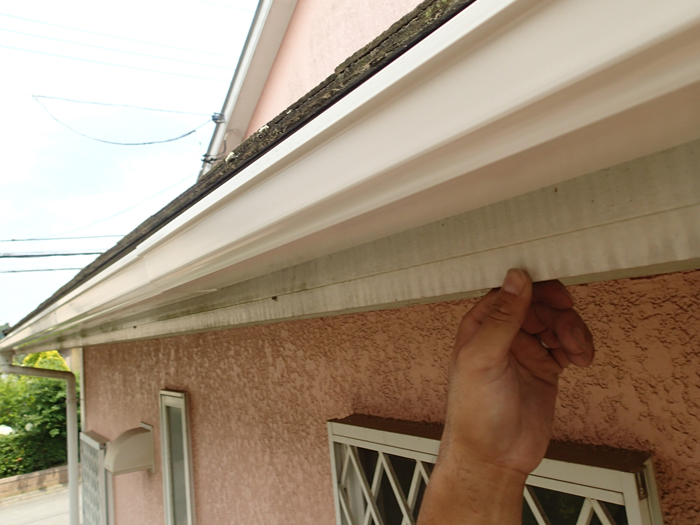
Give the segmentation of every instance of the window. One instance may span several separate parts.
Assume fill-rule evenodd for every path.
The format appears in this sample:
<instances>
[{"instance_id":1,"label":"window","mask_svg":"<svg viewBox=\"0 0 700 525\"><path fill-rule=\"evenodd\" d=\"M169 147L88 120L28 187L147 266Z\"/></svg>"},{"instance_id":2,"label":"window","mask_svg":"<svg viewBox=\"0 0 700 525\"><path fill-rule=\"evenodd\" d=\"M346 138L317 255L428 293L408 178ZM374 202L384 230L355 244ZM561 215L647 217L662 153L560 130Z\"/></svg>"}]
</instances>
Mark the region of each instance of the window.
<instances>
[{"instance_id":1,"label":"window","mask_svg":"<svg viewBox=\"0 0 700 525\"><path fill-rule=\"evenodd\" d=\"M194 505L192 485L192 467L186 394L181 392L167 391L160 391L160 400L161 439L164 481L164 494L166 525L194 525Z\"/></svg>"},{"instance_id":2,"label":"window","mask_svg":"<svg viewBox=\"0 0 700 525\"><path fill-rule=\"evenodd\" d=\"M112 477L105 467L106 446L110 441L95 432L80 432L80 441L82 484L82 525L109 525L114 523L112 504Z\"/></svg>"},{"instance_id":3,"label":"window","mask_svg":"<svg viewBox=\"0 0 700 525\"><path fill-rule=\"evenodd\" d=\"M438 426L357 415L328 422L337 525L414 525L432 468L437 456L442 429ZM662 519L651 460L646 453L558 442L552 442L545 458L540 465L527 479L523 502L523 525L662 525Z\"/></svg>"}]
</instances>

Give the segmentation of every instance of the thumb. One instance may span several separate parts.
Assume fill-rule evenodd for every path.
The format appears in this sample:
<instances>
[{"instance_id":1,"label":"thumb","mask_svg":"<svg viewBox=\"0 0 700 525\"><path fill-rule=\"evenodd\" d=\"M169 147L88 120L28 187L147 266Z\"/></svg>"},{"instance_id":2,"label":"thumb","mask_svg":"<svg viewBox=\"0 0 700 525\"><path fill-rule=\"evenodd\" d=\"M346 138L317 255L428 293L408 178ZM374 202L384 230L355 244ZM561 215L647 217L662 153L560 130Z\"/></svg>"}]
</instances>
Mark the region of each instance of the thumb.
<instances>
[{"instance_id":1,"label":"thumb","mask_svg":"<svg viewBox=\"0 0 700 525\"><path fill-rule=\"evenodd\" d=\"M473 348L490 357L499 358L505 357L510 350L511 345L526 317L532 299L532 282L527 273L519 269L510 269L506 274L503 284L490 306L487 315L470 343Z\"/></svg>"}]
</instances>

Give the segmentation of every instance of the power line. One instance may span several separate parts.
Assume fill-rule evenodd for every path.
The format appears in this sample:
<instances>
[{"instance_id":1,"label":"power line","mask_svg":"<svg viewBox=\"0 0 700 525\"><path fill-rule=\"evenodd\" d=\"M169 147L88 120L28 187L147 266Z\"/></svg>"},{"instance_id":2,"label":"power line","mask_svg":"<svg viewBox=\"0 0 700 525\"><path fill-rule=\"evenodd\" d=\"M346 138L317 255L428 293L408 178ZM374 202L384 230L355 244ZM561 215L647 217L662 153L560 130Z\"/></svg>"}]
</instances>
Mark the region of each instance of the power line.
<instances>
[{"instance_id":1,"label":"power line","mask_svg":"<svg viewBox=\"0 0 700 525\"><path fill-rule=\"evenodd\" d=\"M96 236L86 236L64 237L35 238L3 239L5 240L0 239L0 242L14 242L37 241L69 240L87 239L104 238L123 237L123 235L98 235Z\"/></svg>"},{"instance_id":2,"label":"power line","mask_svg":"<svg viewBox=\"0 0 700 525\"><path fill-rule=\"evenodd\" d=\"M210 113L196 112L189 112L174 110L162 109L145 107L141 106L122 104L109 103L90 101L79 100L59 97L39 95L32 95L33 98L40 98L44 99L65 101L74 103L98 105L114 107L122 107L150 111L182 114L191 115L210 115Z\"/></svg>"},{"instance_id":3,"label":"power line","mask_svg":"<svg viewBox=\"0 0 700 525\"><path fill-rule=\"evenodd\" d=\"M196 132L210 122L212 120L207 120L202 124L186 133L176 137L168 139L156 141L130 143L110 141L90 136L79 131L73 128L69 125L63 122L53 115L48 108L35 97L33 97L49 115L53 120L75 133L86 138L99 142L113 145L132 146L150 145L166 143L176 141L186 137Z\"/></svg>"},{"instance_id":4,"label":"power line","mask_svg":"<svg viewBox=\"0 0 700 525\"><path fill-rule=\"evenodd\" d=\"M150 45L178 50L223 57L231 59L235 59L235 57L218 53L196 50L163 44L155 43L131 38L103 33L84 29L61 25L8 14L0 13L0 16L3 16L55 27L106 37L135 42Z\"/></svg>"},{"instance_id":5,"label":"power line","mask_svg":"<svg viewBox=\"0 0 700 525\"><path fill-rule=\"evenodd\" d=\"M0 253L0 259L11 258L38 258L53 257L76 256L99 255L103 253L102 251L93 251L89 252L27 252L5 253Z\"/></svg>"},{"instance_id":6,"label":"power line","mask_svg":"<svg viewBox=\"0 0 700 525\"><path fill-rule=\"evenodd\" d=\"M133 209L179 185L186 180L196 175L189 175L176 183L145 199L121 211L110 216L93 222L85 226L80 227L63 233L62 235L65 235L88 228L102 222L108 221Z\"/></svg>"},{"instance_id":7,"label":"power line","mask_svg":"<svg viewBox=\"0 0 700 525\"><path fill-rule=\"evenodd\" d=\"M0 28L1 31L55 41L98 49L121 53L134 55L163 60L185 63L203 67L207 67L227 70L231 70L233 68L224 66L206 64L174 58L164 57L131 51L116 49L108 47L78 42L52 37L17 31L8 29Z\"/></svg>"},{"instance_id":8,"label":"power line","mask_svg":"<svg viewBox=\"0 0 700 525\"><path fill-rule=\"evenodd\" d=\"M37 269L15 270L4 270L0 271L0 273L18 273L39 272L62 271L75 271L82 270L82 268L49 268L45 269Z\"/></svg>"},{"instance_id":9,"label":"power line","mask_svg":"<svg viewBox=\"0 0 700 525\"><path fill-rule=\"evenodd\" d=\"M64 55L51 53L4 45L0 45L3 48L27 52L68 59L109 66L149 72L197 79L220 82L228 82L228 80L205 77L165 71L156 70L120 64L111 63Z\"/></svg>"}]
</instances>

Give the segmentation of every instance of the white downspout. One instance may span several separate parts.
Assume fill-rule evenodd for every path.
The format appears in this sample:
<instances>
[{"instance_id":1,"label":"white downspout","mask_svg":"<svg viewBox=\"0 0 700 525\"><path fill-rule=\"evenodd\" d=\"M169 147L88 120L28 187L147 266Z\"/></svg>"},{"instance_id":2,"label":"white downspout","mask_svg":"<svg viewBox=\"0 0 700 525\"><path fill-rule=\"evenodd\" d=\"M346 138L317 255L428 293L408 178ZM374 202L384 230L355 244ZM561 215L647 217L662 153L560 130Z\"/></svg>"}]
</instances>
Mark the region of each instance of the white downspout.
<instances>
[{"instance_id":1,"label":"white downspout","mask_svg":"<svg viewBox=\"0 0 700 525\"><path fill-rule=\"evenodd\" d=\"M0 373L11 374L60 379L67 381L66 411L67 423L67 446L68 468L69 500L69 525L79 525L78 459L78 438L76 380L75 376L72 372L11 365L13 352L0 352Z\"/></svg>"}]
</instances>

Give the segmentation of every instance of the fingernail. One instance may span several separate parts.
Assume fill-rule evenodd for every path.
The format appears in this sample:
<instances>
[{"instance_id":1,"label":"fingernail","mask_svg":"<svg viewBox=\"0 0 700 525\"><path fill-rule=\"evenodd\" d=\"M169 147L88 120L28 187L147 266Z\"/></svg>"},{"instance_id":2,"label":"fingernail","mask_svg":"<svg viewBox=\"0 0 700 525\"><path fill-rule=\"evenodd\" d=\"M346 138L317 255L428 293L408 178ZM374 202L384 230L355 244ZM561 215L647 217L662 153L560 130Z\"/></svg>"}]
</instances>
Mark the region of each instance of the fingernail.
<instances>
[{"instance_id":1,"label":"fingernail","mask_svg":"<svg viewBox=\"0 0 700 525\"><path fill-rule=\"evenodd\" d=\"M572 334L578 344L581 348L585 350L590 350L591 346L580 327L574 327L572 330Z\"/></svg>"},{"instance_id":2,"label":"fingernail","mask_svg":"<svg viewBox=\"0 0 700 525\"><path fill-rule=\"evenodd\" d=\"M526 279L524 273L518 269L509 269L503 282L502 289L511 294L518 296L522 294L526 286Z\"/></svg>"}]
</instances>

